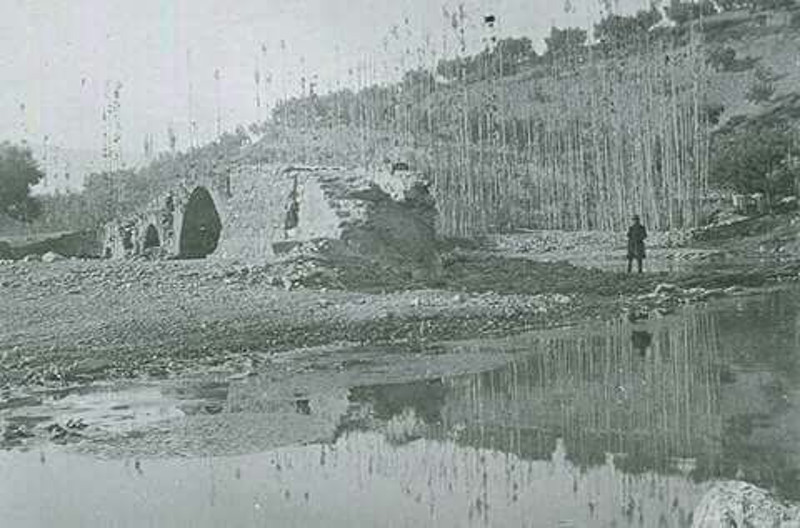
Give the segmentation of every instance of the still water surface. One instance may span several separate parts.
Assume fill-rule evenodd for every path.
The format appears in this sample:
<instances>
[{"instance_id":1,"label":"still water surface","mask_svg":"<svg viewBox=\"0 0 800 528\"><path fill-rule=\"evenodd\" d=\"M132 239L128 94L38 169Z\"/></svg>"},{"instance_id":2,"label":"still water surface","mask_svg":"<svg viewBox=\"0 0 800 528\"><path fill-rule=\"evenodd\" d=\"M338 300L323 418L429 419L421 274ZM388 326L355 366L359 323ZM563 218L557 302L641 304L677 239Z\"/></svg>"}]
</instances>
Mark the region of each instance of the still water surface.
<instances>
[{"instance_id":1,"label":"still water surface","mask_svg":"<svg viewBox=\"0 0 800 528\"><path fill-rule=\"evenodd\" d=\"M792 500L800 500L800 297L796 290L726 301L656 321L634 324L619 322L491 341L441 345L425 356L425 375L384 370L367 360L342 372L310 368L284 380L261 375L240 380L190 380L160 384L95 388L48 397L0 410L2 420L44 424L80 418L86 425L80 442L27 448L10 446L0 452L0 509L3 526L187 526L521 526L690 526L692 510L714 479L733 478L754 482ZM452 357L463 357L458 369L453 368Z\"/></svg>"}]
</instances>

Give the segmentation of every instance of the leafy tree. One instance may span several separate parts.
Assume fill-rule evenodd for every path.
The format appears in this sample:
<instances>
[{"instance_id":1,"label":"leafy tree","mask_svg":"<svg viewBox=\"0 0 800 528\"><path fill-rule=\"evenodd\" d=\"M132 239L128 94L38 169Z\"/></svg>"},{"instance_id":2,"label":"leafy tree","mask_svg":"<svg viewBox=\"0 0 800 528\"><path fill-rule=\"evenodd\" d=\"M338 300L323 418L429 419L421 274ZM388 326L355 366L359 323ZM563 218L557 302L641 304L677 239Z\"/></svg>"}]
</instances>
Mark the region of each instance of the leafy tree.
<instances>
[{"instance_id":1,"label":"leafy tree","mask_svg":"<svg viewBox=\"0 0 800 528\"><path fill-rule=\"evenodd\" d=\"M707 63L717 71L721 72L725 71L736 72L746 71L755 67L757 59L747 56L739 59L736 52L733 48L726 46L718 46L710 49L707 54Z\"/></svg>"},{"instance_id":2,"label":"leafy tree","mask_svg":"<svg viewBox=\"0 0 800 528\"><path fill-rule=\"evenodd\" d=\"M492 58L499 66L501 76L510 75L517 73L521 65L530 65L534 64L538 58L530 39L526 37L516 38L508 38L500 40L491 52Z\"/></svg>"},{"instance_id":3,"label":"leafy tree","mask_svg":"<svg viewBox=\"0 0 800 528\"><path fill-rule=\"evenodd\" d=\"M548 53L554 54L561 53L568 53L586 45L588 35L586 30L578 28L570 28L560 29L552 26L550 36L546 37L545 41Z\"/></svg>"},{"instance_id":4,"label":"leafy tree","mask_svg":"<svg viewBox=\"0 0 800 528\"><path fill-rule=\"evenodd\" d=\"M16 146L4 141L0 146L0 212L19 220L29 221L35 218L41 211L39 203L30 194L30 189L44 178L44 174L39 168L29 148Z\"/></svg>"},{"instance_id":5,"label":"leafy tree","mask_svg":"<svg viewBox=\"0 0 800 528\"><path fill-rule=\"evenodd\" d=\"M791 193L796 179L800 174L790 154L793 144L792 133L787 130L749 127L745 129L729 132L715 139L715 154L712 161L710 177L712 182L721 188L742 193L763 193L771 201L777 198Z\"/></svg>"},{"instance_id":6,"label":"leafy tree","mask_svg":"<svg viewBox=\"0 0 800 528\"><path fill-rule=\"evenodd\" d=\"M716 11L713 3L707 0L702 0L696 3L691 1L685 2L678 0L673 0L671 4L667 9L668 16L678 24L683 24L689 21L697 19L703 16L710 16L716 13Z\"/></svg>"},{"instance_id":7,"label":"leafy tree","mask_svg":"<svg viewBox=\"0 0 800 528\"><path fill-rule=\"evenodd\" d=\"M602 20L594 26L594 34L596 39L601 42L608 43L613 43L631 41L633 37L645 34L650 28L661 20L661 13L654 7L649 10L642 10L631 16L624 16L612 14Z\"/></svg>"},{"instance_id":8,"label":"leafy tree","mask_svg":"<svg viewBox=\"0 0 800 528\"><path fill-rule=\"evenodd\" d=\"M403 76L403 85L410 86L429 84L433 83L434 79L431 73L424 69L420 68L418 69L412 69L405 72Z\"/></svg>"},{"instance_id":9,"label":"leafy tree","mask_svg":"<svg viewBox=\"0 0 800 528\"><path fill-rule=\"evenodd\" d=\"M746 0L717 0L717 3L724 12L734 11L747 8L750 3Z\"/></svg>"},{"instance_id":10,"label":"leafy tree","mask_svg":"<svg viewBox=\"0 0 800 528\"><path fill-rule=\"evenodd\" d=\"M789 9L794 8L796 4L794 0L751 0L750 5L751 9L755 11Z\"/></svg>"}]
</instances>

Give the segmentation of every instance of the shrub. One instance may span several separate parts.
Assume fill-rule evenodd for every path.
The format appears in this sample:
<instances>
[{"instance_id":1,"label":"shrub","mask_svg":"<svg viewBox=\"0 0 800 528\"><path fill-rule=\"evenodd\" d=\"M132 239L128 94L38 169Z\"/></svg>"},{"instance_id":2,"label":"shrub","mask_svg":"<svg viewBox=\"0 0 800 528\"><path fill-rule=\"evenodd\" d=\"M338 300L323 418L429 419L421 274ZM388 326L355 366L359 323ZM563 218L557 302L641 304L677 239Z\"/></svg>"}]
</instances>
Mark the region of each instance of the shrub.
<instances>
[{"instance_id":1,"label":"shrub","mask_svg":"<svg viewBox=\"0 0 800 528\"><path fill-rule=\"evenodd\" d=\"M752 102L761 103L769 100L775 94L774 75L768 67L758 66L755 72L755 78L746 95L747 99Z\"/></svg>"},{"instance_id":2,"label":"shrub","mask_svg":"<svg viewBox=\"0 0 800 528\"><path fill-rule=\"evenodd\" d=\"M708 63L717 71L730 71L736 63L736 51L729 47L716 47L710 51L708 58Z\"/></svg>"},{"instance_id":3,"label":"shrub","mask_svg":"<svg viewBox=\"0 0 800 528\"><path fill-rule=\"evenodd\" d=\"M725 109L723 105L718 103L708 103L702 107L702 111L709 124L713 126L719 124L721 115Z\"/></svg>"},{"instance_id":4,"label":"shrub","mask_svg":"<svg viewBox=\"0 0 800 528\"><path fill-rule=\"evenodd\" d=\"M709 16L716 13L714 6L710 1L692 2L686 2L674 1L667 9L667 13L672 20L679 24L683 24L689 21L694 20L703 16Z\"/></svg>"},{"instance_id":5,"label":"shrub","mask_svg":"<svg viewBox=\"0 0 800 528\"><path fill-rule=\"evenodd\" d=\"M759 192L765 194L771 202L776 198L792 193L795 179L800 175L797 164L793 163L790 155L793 139L791 131L780 129L767 129L759 127L749 127L745 129L729 132L715 138L714 152L710 173L711 182L720 188L747 194Z\"/></svg>"}]
</instances>

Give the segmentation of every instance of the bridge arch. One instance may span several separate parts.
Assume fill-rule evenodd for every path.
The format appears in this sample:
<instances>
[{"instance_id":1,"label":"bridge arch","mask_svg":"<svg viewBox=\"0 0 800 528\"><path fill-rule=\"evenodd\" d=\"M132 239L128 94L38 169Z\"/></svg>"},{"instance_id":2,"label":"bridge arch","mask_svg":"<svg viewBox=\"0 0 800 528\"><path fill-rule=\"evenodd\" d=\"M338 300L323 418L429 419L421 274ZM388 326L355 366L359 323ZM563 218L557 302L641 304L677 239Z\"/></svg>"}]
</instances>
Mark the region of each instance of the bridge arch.
<instances>
[{"instance_id":1,"label":"bridge arch","mask_svg":"<svg viewBox=\"0 0 800 528\"><path fill-rule=\"evenodd\" d=\"M218 210L211 194L205 187L199 186L194 189L190 195L184 209L179 238L179 257L184 258L203 258L215 251L217 247L222 229L222 225Z\"/></svg>"},{"instance_id":2,"label":"bridge arch","mask_svg":"<svg viewBox=\"0 0 800 528\"><path fill-rule=\"evenodd\" d=\"M144 238L143 247L144 251L145 250L162 246L159 234L157 230L153 224L149 224L146 229Z\"/></svg>"}]
</instances>

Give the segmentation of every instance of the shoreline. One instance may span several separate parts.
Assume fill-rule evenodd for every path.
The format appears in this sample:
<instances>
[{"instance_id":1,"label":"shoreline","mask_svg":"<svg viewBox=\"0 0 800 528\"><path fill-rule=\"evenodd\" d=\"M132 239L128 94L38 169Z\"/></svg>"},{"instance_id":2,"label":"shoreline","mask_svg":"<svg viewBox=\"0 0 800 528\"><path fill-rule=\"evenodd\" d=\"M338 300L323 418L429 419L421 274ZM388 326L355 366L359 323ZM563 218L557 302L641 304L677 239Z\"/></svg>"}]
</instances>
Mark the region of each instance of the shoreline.
<instances>
[{"instance_id":1,"label":"shoreline","mask_svg":"<svg viewBox=\"0 0 800 528\"><path fill-rule=\"evenodd\" d=\"M412 289L390 288L380 293L374 285L344 291L322 285L315 271L305 274L314 287L302 287L303 278L288 282L277 278L275 266L245 267L210 261L138 261L68 260L51 263L21 262L0 264L0 321L0 389L61 386L125 379L163 379L208 369L222 369L234 374L256 370L276 354L292 350L346 343L353 346L399 346L412 352L434 342L504 336L621 317L632 320L666 316L681 306L733 295L745 295L796 282L800 277L800 261L756 267L728 264L690 271L628 274L582 268L563 262L544 262L498 254L471 256L454 254L439 285L411 285Z\"/></svg>"}]
</instances>

